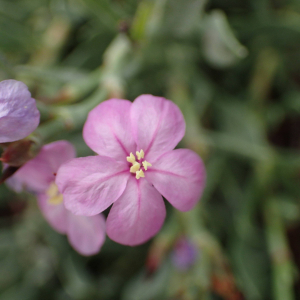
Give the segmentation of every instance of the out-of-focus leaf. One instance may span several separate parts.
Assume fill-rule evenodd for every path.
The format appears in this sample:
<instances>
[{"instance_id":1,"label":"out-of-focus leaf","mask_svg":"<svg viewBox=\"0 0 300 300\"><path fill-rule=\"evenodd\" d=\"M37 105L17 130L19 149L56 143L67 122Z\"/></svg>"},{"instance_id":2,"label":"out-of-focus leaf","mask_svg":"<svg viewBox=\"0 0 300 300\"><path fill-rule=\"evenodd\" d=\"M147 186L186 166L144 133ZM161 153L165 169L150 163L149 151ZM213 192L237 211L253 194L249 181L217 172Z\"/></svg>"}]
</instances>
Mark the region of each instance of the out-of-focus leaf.
<instances>
[{"instance_id":1,"label":"out-of-focus leaf","mask_svg":"<svg viewBox=\"0 0 300 300\"><path fill-rule=\"evenodd\" d=\"M207 1L205 0L184 0L172 1L172 0L167 2L164 21L164 29L166 33L170 33L174 35L174 36L185 37L190 34L197 30L197 27L203 15L204 7Z\"/></svg>"},{"instance_id":2,"label":"out-of-focus leaf","mask_svg":"<svg viewBox=\"0 0 300 300\"><path fill-rule=\"evenodd\" d=\"M206 16L204 20L203 35L202 44L203 42L203 53L208 63L217 68L224 68L229 67L233 65L243 58L247 57L248 50L242 45L239 42L234 35L225 15L222 11L218 10L213 10L210 14Z\"/></svg>"}]
</instances>

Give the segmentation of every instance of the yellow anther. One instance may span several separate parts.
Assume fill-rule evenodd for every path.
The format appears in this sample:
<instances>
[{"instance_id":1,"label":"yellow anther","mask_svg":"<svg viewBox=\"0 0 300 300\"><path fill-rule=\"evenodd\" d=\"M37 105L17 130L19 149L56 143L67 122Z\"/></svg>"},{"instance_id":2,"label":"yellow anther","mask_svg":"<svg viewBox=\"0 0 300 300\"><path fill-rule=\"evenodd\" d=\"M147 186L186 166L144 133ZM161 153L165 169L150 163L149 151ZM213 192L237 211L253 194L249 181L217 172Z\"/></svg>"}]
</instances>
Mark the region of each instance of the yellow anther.
<instances>
[{"instance_id":1,"label":"yellow anther","mask_svg":"<svg viewBox=\"0 0 300 300\"><path fill-rule=\"evenodd\" d=\"M58 193L59 192L58 189L57 184L56 186L55 182L51 182L51 183L49 187L46 192L47 196L52 197L56 196Z\"/></svg>"},{"instance_id":2,"label":"yellow anther","mask_svg":"<svg viewBox=\"0 0 300 300\"><path fill-rule=\"evenodd\" d=\"M141 149L140 151L136 151L136 154L139 161L141 159L144 158L144 151Z\"/></svg>"},{"instance_id":3,"label":"yellow anther","mask_svg":"<svg viewBox=\"0 0 300 300\"><path fill-rule=\"evenodd\" d=\"M136 160L135 157L131 151L130 156L127 157L127 161L133 164L134 164Z\"/></svg>"},{"instance_id":4,"label":"yellow anther","mask_svg":"<svg viewBox=\"0 0 300 300\"><path fill-rule=\"evenodd\" d=\"M140 179L141 177L145 177L143 170L140 170L136 172L136 179Z\"/></svg>"},{"instance_id":5,"label":"yellow anther","mask_svg":"<svg viewBox=\"0 0 300 300\"><path fill-rule=\"evenodd\" d=\"M48 203L53 205L57 205L62 203L63 201L63 195L59 193L59 191L57 185L53 182L52 182L46 192L46 195L49 196Z\"/></svg>"},{"instance_id":6,"label":"yellow anther","mask_svg":"<svg viewBox=\"0 0 300 300\"><path fill-rule=\"evenodd\" d=\"M136 173L140 168L140 163L134 162L134 163L130 169L131 174L132 173Z\"/></svg>"},{"instance_id":7,"label":"yellow anther","mask_svg":"<svg viewBox=\"0 0 300 300\"><path fill-rule=\"evenodd\" d=\"M147 168L152 166L152 164L146 161L143 161L142 163L145 170L147 170Z\"/></svg>"},{"instance_id":8,"label":"yellow anther","mask_svg":"<svg viewBox=\"0 0 300 300\"><path fill-rule=\"evenodd\" d=\"M52 197L48 199L48 203L52 205L58 205L62 203L63 201L63 196L64 195L60 194L59 195Z\"/></svg>"}]
</instances>

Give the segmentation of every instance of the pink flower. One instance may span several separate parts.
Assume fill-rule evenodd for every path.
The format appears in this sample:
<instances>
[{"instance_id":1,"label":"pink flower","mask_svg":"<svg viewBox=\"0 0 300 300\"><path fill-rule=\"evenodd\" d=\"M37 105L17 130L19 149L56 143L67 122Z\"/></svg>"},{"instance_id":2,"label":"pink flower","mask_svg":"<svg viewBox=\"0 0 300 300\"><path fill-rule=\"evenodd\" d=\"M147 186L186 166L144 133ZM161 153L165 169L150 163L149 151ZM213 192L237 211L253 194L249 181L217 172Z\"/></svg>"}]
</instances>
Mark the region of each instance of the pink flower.
<instances>
[{"instance_id":1,"label":"pink flower","mask_svg":"<svg viewBox=\"0 0 300 300\"><path fill-rule=\"evenodd\" d=\"M182 211L187 211L193 208L201 196L205 183L205 171L203 163L197 154L187 149L172 150L184 136L185 126L183 115L175 104L166 99L149 95L142 95L132 103L127 100L113 99L103 102L90 112L84 127L83 134L84 139L88 146L99 155L95 156L74 159L63 165L58 172L56 182L61 193L63 193L66 207L75 214L91 216L101 212L113 204L107 219L107 234L113 240L119 243L132 246L145 242L159 231L164 221L166 212L162 195L176 208Z\"/></svg>"},{"instance_id":2,"label":"pink flower","mask_svg":"<svg viewBox=\"0 0 300 300\"><path fill-rule=\"evenodd\" d=\"M10 142L22 139L26 137L36 129L39 123L40 118L40 114L36 107L35 100L31 96L26 85L20 81L12 80L5 80L0 83L0 143Z\"/></svg>"},{"instance_id":3,"label":"pink flower","mask_svg":"<svg viewBox=\"0 0 300 300\"><path fill-rule=\"evenodd\" d=\"M92 255L98 253L105 240L105 221L103 215L97 215L90 217L74 215L64 207L63 201L63 197L58 191L55 181L55 174L61 165L72 158L76 157L74 148L68 141L57 141L44 146L36 157L28 162L23 166L8 180L8 184L19 192L23 187L37 194L38 202L40 208L45 218L54 229L60 233L67 235L70 243L74 249L83 255Z\"/></svg>"}]
</instances>

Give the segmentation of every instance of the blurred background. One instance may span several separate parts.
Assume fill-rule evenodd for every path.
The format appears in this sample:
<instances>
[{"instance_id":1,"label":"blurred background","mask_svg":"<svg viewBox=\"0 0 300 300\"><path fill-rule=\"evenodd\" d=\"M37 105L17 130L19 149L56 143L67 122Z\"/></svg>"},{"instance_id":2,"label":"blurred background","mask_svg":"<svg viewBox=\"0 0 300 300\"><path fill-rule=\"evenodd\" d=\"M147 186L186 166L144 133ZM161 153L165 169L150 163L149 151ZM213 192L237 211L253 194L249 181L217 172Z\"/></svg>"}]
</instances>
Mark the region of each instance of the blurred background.
<instances>
[{"instance_id":1,"label":"blurred background","mask_svg":"<svg viewBox=\"0 0 300 300\"><path fill-rule=\"evenodd\" d=\"M171 99L182 109L187 125L186 135L179 146L196 151L204 160L207 170L207 184L204 195L196 208L188 213L178 212L167 203L167 219L161 232L146 244L133 248L119 245L108 239L98 256L84 257L75 252L68 243L67 238L55 232L42 217L33 195L12 193L5 185L0 185L0 300L62 299L67 300L223 300L285 300L300 299L300 114L300 2L296 0L73 0L0 0L0 80L12 78L25 82L37 101L41 114L41 123L36 133L44 143L66 138L75 145L79 157L93 154L82 140L82 128L88 112L100 102L113 97L134 100L138 95L147 93Z\"/></svg>"}]
</instances>

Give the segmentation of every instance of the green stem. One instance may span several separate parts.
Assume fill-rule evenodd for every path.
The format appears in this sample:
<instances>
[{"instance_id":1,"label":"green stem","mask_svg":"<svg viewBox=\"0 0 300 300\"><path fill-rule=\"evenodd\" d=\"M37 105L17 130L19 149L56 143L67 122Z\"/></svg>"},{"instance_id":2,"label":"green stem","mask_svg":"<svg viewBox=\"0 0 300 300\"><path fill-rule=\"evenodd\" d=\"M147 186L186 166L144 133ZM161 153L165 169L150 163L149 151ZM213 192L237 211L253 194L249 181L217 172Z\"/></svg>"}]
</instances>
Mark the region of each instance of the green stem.
<instances>
[{"instance_id":1,"label":"green stem","mask_svg":"<svg viewBox=\"0 0 300 300\"><path fill-rule=\"evenodd\" d=\"M267 238L267 242L272 262L273 290L274 295L274 299L279 300L285 299L286 300L293 300L294 298L293 288L295 275L292 261L285 233L285 227L280 213L280 209L276 200L274 199L267 199L264 207L265 225Z\"/></svg>"}]
</instances>

